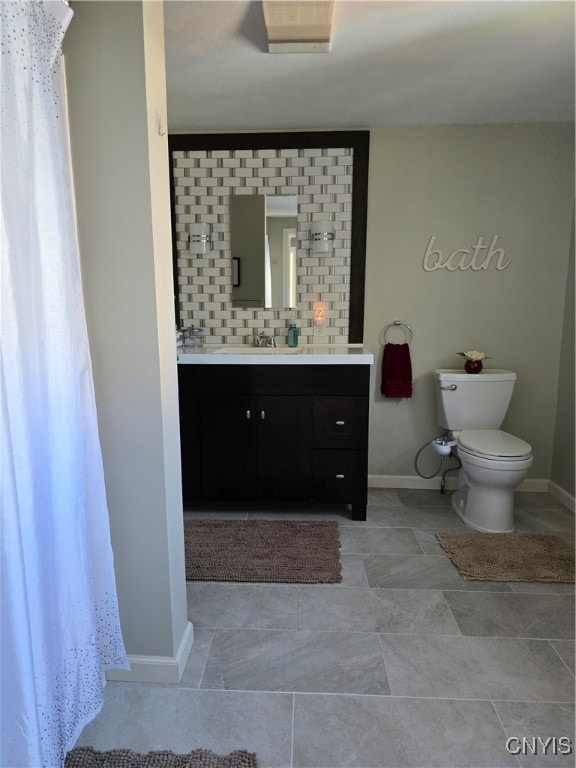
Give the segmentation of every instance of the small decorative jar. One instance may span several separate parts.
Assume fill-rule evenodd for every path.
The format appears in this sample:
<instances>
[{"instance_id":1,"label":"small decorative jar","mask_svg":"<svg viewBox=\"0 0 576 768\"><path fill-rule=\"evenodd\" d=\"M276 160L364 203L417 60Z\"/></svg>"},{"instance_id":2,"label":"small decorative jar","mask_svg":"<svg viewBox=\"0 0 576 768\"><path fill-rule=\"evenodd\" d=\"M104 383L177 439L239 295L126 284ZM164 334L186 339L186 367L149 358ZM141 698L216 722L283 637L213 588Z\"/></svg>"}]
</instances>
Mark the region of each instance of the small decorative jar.
<instances>
[{"instance_id":1,"label":"small decorative jar","mask_svg":"<svg viewBox=\"0 0 576 768\"><path fill-rule=\"evenodd\" d=\"M205 339L205 335L202 328L196 328L193 326L186 330L185 337L185 342L186 346L195 347L203 347Z\"/></svg>"},{"instance_id":2,"label":"small decorative jar","mask_svg":"<svg viewBox=\"0 0 576 768\"><path fill-rule=\"evenodd\" d=\"M464 366L465 371L470 374L478 374L482 371L483 365L482 360L472 360L466 359Z\"/></svg>"},{"instance_id":3,"label":"small decorative jar","mask_svg":"<svg viewBox=\"0 0 576 768\"><path fill-rule=\"evenodd\" d=\"M457 354L465 358L464 368L467 373L472 374L478 374L482 371L483 365L483 360L488 358L484 351L474 350L464 352L458 352Z\"/></svg>"}]
</instances>

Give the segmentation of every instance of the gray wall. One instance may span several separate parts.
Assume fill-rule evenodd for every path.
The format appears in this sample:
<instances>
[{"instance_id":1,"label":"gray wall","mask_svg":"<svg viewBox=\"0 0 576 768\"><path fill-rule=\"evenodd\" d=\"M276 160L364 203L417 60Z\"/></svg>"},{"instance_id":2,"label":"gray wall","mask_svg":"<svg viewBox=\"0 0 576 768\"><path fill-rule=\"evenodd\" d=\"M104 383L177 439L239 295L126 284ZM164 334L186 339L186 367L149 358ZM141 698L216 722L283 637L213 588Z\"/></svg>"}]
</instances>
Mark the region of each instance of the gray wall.
<instances>
[{"instance_id":1,"label":"gray wall","mask_svg":"<svg viewBox=\"0 0 576 768\"><path fill-rule=\"evenodd\" d=\"M78 3L65 42L70 127L84 289L114 554L121 624L126 647L139 678L175 681L192 640L191 624L187 623L185 586L171 249L167 138L156 131L156 111L166 125L163 30L163 5L157 3L119 2Z\"/></svg>"},{"instance_id":2,"label":"gray wall","mask_svg":"<svg viewBox=\"0 0 576 768\"><path fill-rule=\"evenodd\" d=\"M533 445L534 465L530 477L549 479L551 473L571 223L573 207L573 126L542 123L538 125L462 126L385 129L372 131L369 183L365 342L381 363L380 331L392 319L401 319L413 328L412 358L415 394L411 400L385 400L379 393L379 373L375 376L370 426L370 474L379 480L391 476L414 477L413 459L418 448L441 431L436 422L432 372L436 367L461 368L463 361L455 352L480 348L493 358L487 365L514 370L519 376L513 399L503 427ZM430 236L436 236L436 246L446 254L458 248L470 248L481 235L488 241L495 233L511 264L504 270L424 271L423 258Z\"/></svg>"},{"instance_id":3,"label":"gray wall","mask_svg":"<svg viewBox=\"0 0 576 768\"><path fill-rule=\"evenodd\" d=\"M573 497L575 493L575 443L574 439L575 415L574 398L575 388L575 336L574 329L575 307L575 261L574 222L573 218L568 277L567 281L559 372L558 391L558 403L551 480L561 489Z\"/></svg>"}]
</instances>

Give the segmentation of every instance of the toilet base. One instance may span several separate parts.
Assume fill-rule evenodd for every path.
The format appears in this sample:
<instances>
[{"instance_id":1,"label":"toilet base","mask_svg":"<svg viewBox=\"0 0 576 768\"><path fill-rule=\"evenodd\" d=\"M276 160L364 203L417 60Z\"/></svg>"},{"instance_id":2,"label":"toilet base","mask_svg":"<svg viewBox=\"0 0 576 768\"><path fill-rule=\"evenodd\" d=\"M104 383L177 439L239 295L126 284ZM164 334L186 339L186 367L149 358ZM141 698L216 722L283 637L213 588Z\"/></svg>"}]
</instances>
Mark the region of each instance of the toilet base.
<instances>
[{"instance_id":1,"label":"toilet base","mask_svg":"<svg viewBox=\"0 0 576 768\"><path fill-rule=\"evenodd\" d=\"M454 509L458 516L468 527L480 532L493 533L513 533L515 530L513 510L513 491L493 493L479 493L474 489L468 486L466 491L457 491L452 495L451 502Z\"/></svg>"}]
</instances>

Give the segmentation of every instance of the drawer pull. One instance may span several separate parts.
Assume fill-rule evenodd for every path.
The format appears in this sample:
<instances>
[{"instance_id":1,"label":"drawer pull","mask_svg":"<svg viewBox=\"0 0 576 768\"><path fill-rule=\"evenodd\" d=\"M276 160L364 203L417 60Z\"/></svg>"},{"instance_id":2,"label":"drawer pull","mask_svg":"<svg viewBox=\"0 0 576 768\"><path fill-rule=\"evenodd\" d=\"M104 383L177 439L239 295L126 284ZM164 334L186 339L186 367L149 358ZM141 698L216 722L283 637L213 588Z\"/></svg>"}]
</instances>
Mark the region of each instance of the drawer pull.
<instances>
[{"instance_id":1,"label":"drawer pull","mask_svg":"<svg viewBox=\"0 0 576 768\"><path fill-rule=\"evenodd\" d=\"M265 412L263 409L261 412L261 419L264 420L265 418Z\"/></svg>"},{"instance_id":2,"label":"drawer pull","mask_svg":"<svg viewBox=\"0 0 576 768\"><path fill-rule=\"evenodd\" d=\"M344 426L345 425L345 421L341 420L337 420L336 423L336 425L340 426Z\"/></svg>"},{"instance_id":3,"label":"drawer pull","mask_svg":"<svg viewBox=\"0 0 576 768\"><path fill-rule=\"evenodd\" d=\"M248 419L248 421L251 417L251 412L252 411L248 410L246 412L246 419Z\"/></svg>"},{"instance_id":4,"label":"drawer pull","mask_svg":"<svg viewBox=\"0 0 576 768\"><path fill-rule=\"evenodd\" d=\"M345 475L343 474L337 474L336 477L338 479L344 479L345 477Z\"/></svg>"}]
</instances>

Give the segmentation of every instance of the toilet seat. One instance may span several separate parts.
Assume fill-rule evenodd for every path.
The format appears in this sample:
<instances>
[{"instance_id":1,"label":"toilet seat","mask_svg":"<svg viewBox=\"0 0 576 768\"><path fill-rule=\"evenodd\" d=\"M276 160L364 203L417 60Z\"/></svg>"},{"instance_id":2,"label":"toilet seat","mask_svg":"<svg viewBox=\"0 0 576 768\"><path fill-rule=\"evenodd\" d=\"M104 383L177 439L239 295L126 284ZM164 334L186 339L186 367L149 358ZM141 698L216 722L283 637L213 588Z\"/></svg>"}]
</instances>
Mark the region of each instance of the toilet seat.
<instances>
[{"instance_id":1,"label":"toilet seat","mask_svg":"<svg viewBox=\"0 0 576 768\"><path fill-rule=\"evenodd\" d=\"M531 445L521 439L500 430L463 430L458 437L459 450L468 455L496 462L505 462L524 461L531 458L532 450Z\"/></svg>"}]
</instances>

